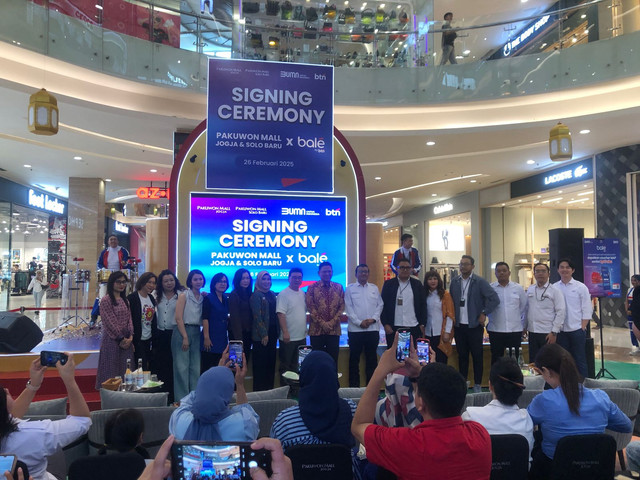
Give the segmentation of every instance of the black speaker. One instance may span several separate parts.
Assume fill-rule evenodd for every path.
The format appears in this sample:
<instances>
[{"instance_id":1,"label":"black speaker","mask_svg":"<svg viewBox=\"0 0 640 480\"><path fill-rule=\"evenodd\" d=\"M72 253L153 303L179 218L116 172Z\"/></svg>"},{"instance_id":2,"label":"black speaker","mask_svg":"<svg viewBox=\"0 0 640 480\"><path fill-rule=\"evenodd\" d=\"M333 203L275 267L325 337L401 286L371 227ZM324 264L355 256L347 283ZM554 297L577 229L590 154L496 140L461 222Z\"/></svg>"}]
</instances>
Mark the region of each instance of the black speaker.
<instances>
[{"instance_id":1,"label":"black speaker","mask_svg":"<svg viewBox=\"0 0 640 480\"><path fill-rule=\"evenodd\" d=\"M29 318L17 312L0 312L0 353L25 353L29 352L42 341L43 333L39 327Z\"/></svg>"},{"instance_id":2,"label":"black speaker","mask_svg":"<svg viewBox=\"0 0 640 480\"><path fill-rule=\"evenodd\" d=\"M584 283L583 262L583 248L584 228L560 228L549 230L549 257L550 279L551 283L559 281L560 277L557 271L558 265L558 261L563 258L570 258L575 268L573 278Z\"/></svg>"}]
</instances>

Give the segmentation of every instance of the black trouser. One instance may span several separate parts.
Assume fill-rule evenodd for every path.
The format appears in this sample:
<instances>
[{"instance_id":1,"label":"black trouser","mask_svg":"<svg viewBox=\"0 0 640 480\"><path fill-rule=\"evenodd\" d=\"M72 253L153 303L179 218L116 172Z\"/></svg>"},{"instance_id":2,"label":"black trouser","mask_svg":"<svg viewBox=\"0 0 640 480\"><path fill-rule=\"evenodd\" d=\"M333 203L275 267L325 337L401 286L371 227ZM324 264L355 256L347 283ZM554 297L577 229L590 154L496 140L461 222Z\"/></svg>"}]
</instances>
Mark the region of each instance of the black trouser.
<instances>
[{"instance_id":1,"label":"black trouser","mask_svg":"<svg viewBox=\"0 0 640 480\"><path fill-rule=\"evenodd\" d=\"M306 339L301 339L303 340L291 341L287 343L281 340L279 343L279 360L280 358L279 371L280 375L287 371L298 372L298 347L306 344ZM283 383L281 378L280 385L287 385L287 383Z\"/></svg>"},{"instance_id":2,"label":"black trouser","mask_svg":"<svg viewBox=\"0 0 640 480\"><path fill-rule=\"evenodd\" d=\"M535 358L538 352L547 342L547 333L535 333L529 332L528 336L529 354L529 363L535 363Z\"/></svg>"},{"instance_id":3,"label":"black trouser","mask_svg":"<svg viewBox=\"0 0 640 480\"><path fill-rule=\"evenodd\" d=\"M496 332L488 331L490 341L491 355L491 364L495 363L500 358L505 355L505 348L515 348L515 356L518 360L520 352L522 333L521 331L515 332Z\"/></svg>"},{"instance_id":4,"label":"black trouser","mask_svg":"<svg viewBox=\"0 0 640 480\"><path fill-rule=\"evenodd\" d=\"M436 357L436 362L441 363L447 364L448 360L448 356L438 348L437 348L441 340L441 336L440 335L436 336L430 336L432 337L427 336L424 338L428 339L431 347L435 353Z\"/></svg>"},{"instance_id":5,"label":"black trouser","mask_svg":"<svg viewBox=\"0 0 640 480\"><path fill-rule=\"evenodd\" d=\"M360 376L359 365L361 355L364 349L365 362L366 384L368 384L377 365L377 348L379 341L379 331L365 331L361 332L348 332L349 354L349 387L360 387Z\"/></svg>"},{"instance_id":6,"label":"black trouser","mask_svg":"<svg viewBox=\"0 0 640 480\"><path fill-rule=\"evenodd\" d=\"M410 332L414 346L415 348L417 339L422 337L422 331L419 325L415 325L417 326L412 327L392 326L393 332L392 334L385 334L386 337L387 349L391 348L395 338L395 332L402 328L409 328Z\"/></svg>"},{"instance_id":7,"label":"black trouser","mask_svg":"<svg viewBox=\"0 0 640 480\"><path fill-rule=\"evenodd\" d=\"M456 327L454 336L456 341L459 363L459 371L466 380L468 376L469 364L469 355L470 353L473 361L474 379L474 385L480 385L482 381L483 371L483 338L484 328L481 326L471 328L463 323Z\"/></svg>"},{"instance_id":8,"label":"black trouser","mask_svg":"<svg viewBox=\"0 0 640 480\"><path fill-rule=\"evenodd\" d=\"M336 369L337 369L339 350L339 343L340 335L315 335L310 337L310 344L314 350L324 351L330 355L334 360L336 364Z\"/></svg>"},{"instance_id":9,"label":"black trouser","mask_svg":"<svg viewBox=\"0 0 640 480\"><path fill-rule=\"evenodd\" d=\"M531 480L541 480L548 479L551 473L553 462L553 460L546 456L541 449L533 454L532 462L528 478Z\"/></svg>"},{"instance_id":10,"label":"black trouser","mask_svg":"<svg viewBox=\"0 0 640 480\"><path fill-rule=\"evenodd\" d=\"M205 372L209 369L213 367L218 366L219 362L222 357L222 353L216 353L209 351L201 351L201 371L200 369L201 374Z\"/></svg>"},{"instance_id":11,"label":"black trouser","mask_svg":"<svg viewBox=\"0 0 640 480\"><path fill-rule=\"evenodd\" d=\"M151 366L152 359L152 350L151 352L152 343L151 338L147 340L139 340L134 343L134 356L136 361L134 363L134 368L137 368L137 360L142 358L142 363L143 371L152 371L152 364Z\"/></svg>"},{"instance_id":12,"label":"black trouser","mask_svg":"<svg viewBox=\"0 0 640 480\"><path fill-rule=\"evenodd\" d=\"M243 351L245 355L247 363L250 361L253 341L252 338L252 331L242 330Z\"/></svg>"},{"instance_id":13,"label":"black trouser","mask_svg":"<svg viewBox=\"0 0 640 480\"><path fill-rule=\"evenodd\" d=\"M253 341L253 391L259 391L274 389L275 366L276 358L276 349L277 337L270 335L266 346L259 341Z\"/></svg>"},{"instance_id":14,"label":"black trouser","mask_svg":"<svg viewBox=\"0 0 640 480\"><path fill-rule=\"evenodd\" d=\"M162 391L169 392L169 404L173 403L173 358L171 350L171 341L173 330L158 330L156 339L154 339L154 360L153 364L155 369L151 372L157 374L159 380L163 381Z\"/></svg>"}]
</instances>

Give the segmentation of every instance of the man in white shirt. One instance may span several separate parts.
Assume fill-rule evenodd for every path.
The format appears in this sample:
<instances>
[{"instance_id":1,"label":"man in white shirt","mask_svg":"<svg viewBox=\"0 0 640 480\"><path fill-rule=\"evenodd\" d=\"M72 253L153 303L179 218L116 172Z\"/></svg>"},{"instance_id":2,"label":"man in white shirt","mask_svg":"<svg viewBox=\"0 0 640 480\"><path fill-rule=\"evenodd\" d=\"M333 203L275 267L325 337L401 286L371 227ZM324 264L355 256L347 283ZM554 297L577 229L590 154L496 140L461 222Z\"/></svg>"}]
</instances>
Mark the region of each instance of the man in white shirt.
<instances>
[{"instance_id":1,"label":"man in white shirt","mask_svg":"<svg viewBox=\"0 0 640 480\"><path fill-rule=\"evenodd\" d=\"M377 365L377 349L379 342L380 318L383 307L383 302L377 286L368 282L369 274L369 267L365 264L361 264L356 267L356 276L357 282L347 286L345 293L345 306L348 319L348 340L350 352L349 357L349 387L360 387L360 376L359 365L361 355L364 349L365 362L366 384L370 380Z\"/></svg>"},{"instance_id":2,"label":"man in white shirt","mask_svg":"<svg viewBox=\"0 0 640 480\"><path fill-rule=\"evenodd\" d=\"M278 317L281 331L279 352L280 360L280 374L289 371L298 372L298 347L306 344L307 327L305 293L300 288L303 278L303 274L300 268L295 267L290 270L288 279L289 281L289 286L280 292L276 301L276 310Z\"/></svg>"},{"instance_id":3,"label":"man in white shirt","mask_svg":"<svg viewBox=\"0 0 640 480\"><path fill-rule=\"evenodd\" d=\"M509 280L511 274L509 266L506 262L497 262L495 268L495 275L498 280L491 285L501 302L488 316L489 320L487 327L491 348L491 363L493 364L504 355L505 349L514 349L515 357L519 358L523 326L523 320L527 305L527 297L523 288L520 284Z\"/></svg>"},{"instance_id":4,"label":"man in white shirt","mask_svg":"<svg viewBox=\"0 0 640 480\"><path fill-rule=\"evenodd\" d=\"M561 279L553 285L561 290L565 298L566 310L563 327L557 338L558 344L570 352L574 359L579 372L584 377L588 376L585 347L586 343L586 328L591 319L593 310L589 291L586 285L572 278L576 268L569 258L563 258L558 263L558 272Z\"/></svg>"},{"instance_id":5,"label":"man in white shirt","mask_svg":"<svg viewBox=\"0 0 640 480\"><path fill-rule=\"evenodd\" d=\"M538 262L534 267L534 276L536 283L530 286L527 291L527 307L524 325L525 329L528 333L529 353L529 363L534 362L539 349L547 343L555 343L557 335L561 330L565 319L566 309L564 297L561 291L549 282L550 271L548 265Z\"/></svg>"},{"instance_id":6,"label":"man in white shirt","mask_svg":"<svg viewBox=\"0 0 640 480\"><path fill-rule=\"evenodd\" d=\"M410 330L414 346L417 339L424 336L427 316L426 303L426 293L422 284L419 280L411 276L412 268L410 261L403 257L398 263L398 272L397 277L384 281L381 296L384 304L381 316L381 322L384 328L386 336L387 349L391 348L395 337L395 332L400 328L405 328Z\"/></svg>"}]
</instances>

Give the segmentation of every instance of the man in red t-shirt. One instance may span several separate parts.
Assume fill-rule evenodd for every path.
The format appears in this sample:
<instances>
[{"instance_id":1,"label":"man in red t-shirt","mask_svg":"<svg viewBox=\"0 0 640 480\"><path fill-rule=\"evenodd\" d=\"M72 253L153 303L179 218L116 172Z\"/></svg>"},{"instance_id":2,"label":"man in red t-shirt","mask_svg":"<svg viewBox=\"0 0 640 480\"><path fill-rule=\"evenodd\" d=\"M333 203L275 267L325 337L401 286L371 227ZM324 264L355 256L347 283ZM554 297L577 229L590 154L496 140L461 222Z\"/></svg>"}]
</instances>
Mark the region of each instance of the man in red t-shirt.
<instances>
[{"instance_id":1,"label":"man in red t-shirt","mask_svg":"<svg viewBox=\"0 0 640 480\"><path fill-rule=\"evenodd\" d=\"M411 353L408 359L401 363L396 360L398 337L397 332L393 347L385 351L360 401L352 423L352 432L355 438L365 446L368 461L395 473L399 480L437 479L450 480L471 478L489 480L492 461L490 437L485 428L476 422L462 420L460 415L467 391L466 382L454 368L441 363L432 363L421 368L411 341ZM404 366L413 384L416 406L425 420L414 428L391 428L373 425L376 405L380 386L387 374L394 372Z\"/></svg>"}]
</instances>

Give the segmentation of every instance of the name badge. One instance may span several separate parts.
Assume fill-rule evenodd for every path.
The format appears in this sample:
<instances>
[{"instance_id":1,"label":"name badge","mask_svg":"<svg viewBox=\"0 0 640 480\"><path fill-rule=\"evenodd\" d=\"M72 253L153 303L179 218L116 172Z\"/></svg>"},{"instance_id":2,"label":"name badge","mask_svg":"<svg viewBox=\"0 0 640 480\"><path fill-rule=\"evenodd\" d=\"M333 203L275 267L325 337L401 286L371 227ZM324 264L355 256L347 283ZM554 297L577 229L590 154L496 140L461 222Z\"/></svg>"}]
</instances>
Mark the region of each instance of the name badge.
<instances>
[{"instance_id":1,"label":"name badge","mask_svg":"<svg viewBox=\"0 0 640 480\"><path fill-rule=\"evenodd\" d=\"M463 299L460 299L459 305L460 307L464 307L466 302L466 299L462 298Z\"/></svg>"},{"instance_id":2,"label":"name badge","mask_svg":"<svg viewBox=\"0 0 640 480\"><path fill-rule=\"evenodd\" d=\"M403 299L402 297L398 297L397 300L397 304L398 306L402 306L403 304Z\"/></svg>"}]
</instances>

